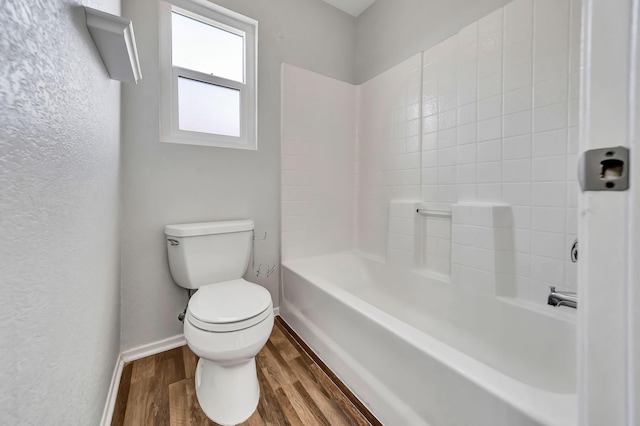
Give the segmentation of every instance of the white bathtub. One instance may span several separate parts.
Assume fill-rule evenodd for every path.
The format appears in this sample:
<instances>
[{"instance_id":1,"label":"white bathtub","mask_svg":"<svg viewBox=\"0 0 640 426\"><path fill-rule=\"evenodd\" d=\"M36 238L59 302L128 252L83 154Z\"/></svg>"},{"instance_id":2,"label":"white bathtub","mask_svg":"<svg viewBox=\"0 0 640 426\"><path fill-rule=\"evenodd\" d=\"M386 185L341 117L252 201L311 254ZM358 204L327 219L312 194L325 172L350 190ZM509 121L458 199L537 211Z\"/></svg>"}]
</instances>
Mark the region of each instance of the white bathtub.
<instances>
[{"instance_id":1,"label":"white bathtub","mask_svg":"<svg viewBox=\"0 0 640 426\"><path fill-rule=\"evenodd\" d=\"M577 425L576 370L576 337L574 313L541 308L527 308L496 297L489 291L470 282L458 285L440 282L411 271L395 270L382 262L349 252L283 262L281 314L290 325L385 425L451 425L472 426Z\"/></svg>"}]
</instances>

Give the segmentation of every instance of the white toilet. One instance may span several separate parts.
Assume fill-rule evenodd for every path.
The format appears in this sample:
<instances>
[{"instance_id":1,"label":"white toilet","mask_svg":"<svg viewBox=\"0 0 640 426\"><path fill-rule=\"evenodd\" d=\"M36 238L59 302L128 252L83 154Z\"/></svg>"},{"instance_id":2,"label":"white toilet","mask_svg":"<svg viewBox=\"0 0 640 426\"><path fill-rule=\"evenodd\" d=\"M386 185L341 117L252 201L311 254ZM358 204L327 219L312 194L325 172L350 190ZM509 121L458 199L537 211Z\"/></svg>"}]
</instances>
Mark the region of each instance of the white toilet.
<instances>
[{"instance_id":1,"label":"white toilet","mask_svg":"<svg viewBox=\"0 0 640 426\"><path fill-rule=\"evenodd\" d=\"M198 400L204 412L211 420L223 425L234 425L248 419L257 407L260 393L256 370L255 357L268 340L274 321L273 307L270 294L265 288L242 279L250 260L254 223L250 220L170 225L166 226L168 256L171 273L177 284L188 289L199 289L190 299L184 324L184 334L188 345L194 353L200 357L196 370L195 385Z\"/></svg>"}]
</instances>

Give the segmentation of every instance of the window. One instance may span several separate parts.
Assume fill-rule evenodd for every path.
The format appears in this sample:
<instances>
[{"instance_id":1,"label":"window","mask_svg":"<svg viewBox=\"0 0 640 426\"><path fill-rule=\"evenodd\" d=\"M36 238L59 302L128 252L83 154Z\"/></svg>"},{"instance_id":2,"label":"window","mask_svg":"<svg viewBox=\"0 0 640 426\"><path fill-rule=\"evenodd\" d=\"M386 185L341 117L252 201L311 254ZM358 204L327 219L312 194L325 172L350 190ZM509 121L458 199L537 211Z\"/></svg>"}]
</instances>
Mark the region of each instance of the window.
<instances>
[{"instance_id":1,"label":"window","mask_svg":"<svg viewBox=\"0 0 640 426\"><path fill-rule=\"evenodd\" d=\"M256 136L257 118L257 71L257 22L204 0L174 0L170 3L160 1L160 49L161 81L160 106L161 140L165 142L257 150Z\"/></svg>"}]
</instances>

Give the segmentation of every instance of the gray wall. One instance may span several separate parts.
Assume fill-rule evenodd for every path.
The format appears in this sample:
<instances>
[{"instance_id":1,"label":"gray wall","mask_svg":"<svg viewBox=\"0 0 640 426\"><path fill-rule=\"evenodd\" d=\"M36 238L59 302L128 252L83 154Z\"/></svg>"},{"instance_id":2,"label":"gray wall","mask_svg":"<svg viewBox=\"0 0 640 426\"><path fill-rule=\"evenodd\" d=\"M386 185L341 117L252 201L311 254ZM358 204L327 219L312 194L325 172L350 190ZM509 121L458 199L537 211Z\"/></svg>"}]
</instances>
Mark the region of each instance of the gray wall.
<instances>
[{"instance_id":1,"label":"gray wall","mask_svg":"<svg viewBox=\"0 0 640 426\"><path fill-rule=\"evenodd\" d=\"M359 16L356 23L355 62L355 83L359 84L364 82L419 52L426 50L441 41L453 35L463 27L476 21L487 14L508 3L511 0L377 0L374 4Z\"/></svg>"},{"instance_id":2,"label":"gray wall","mask_svg":"<svg viewBox=\"0 0 640 426\"><path fill-rule=\"evenodd\" d=\"M110 80L86 28L84 13L77 0L36 1L6 0L0 10L0 177L0 269L1 273L0 322L0 423L8 425L99 425L119 349L120 334L119 233L120 112L120 83ZM113 13L119 13L120 0L97 0L80 2Z\"/></svg>"},{"instance_id":3,"label":"gray wall","mask_svg":"<svg viewBox=\"0 0 640 426\"><path fill-rule=\"evenodd\" d=\"M244 218L252 218L256 223L256 233L268 232L268 240L256 243L256 262L279 266L280 203L280 103L281 63L286 62L342 80L353 82L353 42L355 38L355 24L353 18L318 0L218 0L217 3L259 21L259 101L258 151L250 151L161 143L159 139L158 90L158 43L157 0L123 1L123 16L133 20L144 78L137 86L123 86L123 136L122 321L122 348L127 349L181 333L183 325L175 319L185 306L186 298L184 291L173 282L168 268L163 230L166 224ZM272 294L274 305L278 304L279 273L257 279L250 269L246 277L265 286Z\"/></svg>"}]
</instances>

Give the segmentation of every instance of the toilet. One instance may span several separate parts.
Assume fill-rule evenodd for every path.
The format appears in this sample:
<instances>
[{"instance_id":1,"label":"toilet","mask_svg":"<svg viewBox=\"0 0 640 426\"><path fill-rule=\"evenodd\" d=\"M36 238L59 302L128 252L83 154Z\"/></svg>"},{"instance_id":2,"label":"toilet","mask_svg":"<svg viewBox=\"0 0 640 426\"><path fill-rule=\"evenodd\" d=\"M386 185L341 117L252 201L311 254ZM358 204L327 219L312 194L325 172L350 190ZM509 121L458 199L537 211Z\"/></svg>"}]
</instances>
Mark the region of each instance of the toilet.
<instances>
[{"instance_id":1,"label":"toilet","mask_svg":"<svg viewBox=\"0 0 640 426\"><path fill-rule=\"evenodd\" d=\"M187 289L199 289L189 301L184 324L184 333L187 344L200 359L196 368L195 387L198 401L205 414L213 421L222 425L235 425L249 418L256 409L260 393L256 370L255 357L269 338L274 322L273 306L270 294L264 287L247 281L242 278L248 266L251 254L254 224L252 220L231 221L168 225L165 229L170 270L175 283Z\"/></svg>"}]
</instances>

